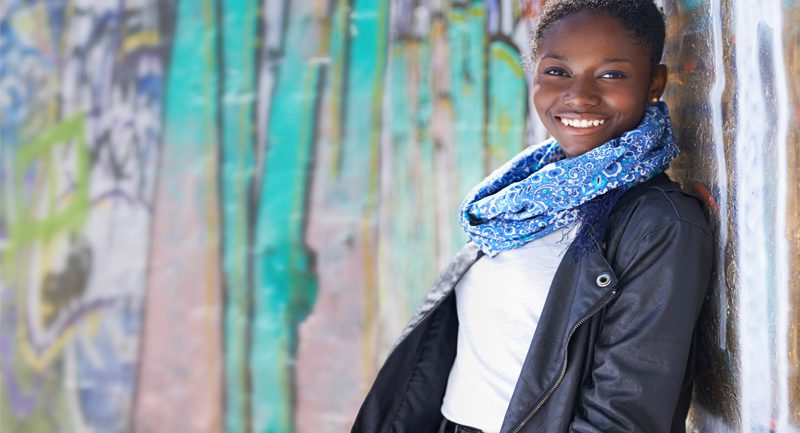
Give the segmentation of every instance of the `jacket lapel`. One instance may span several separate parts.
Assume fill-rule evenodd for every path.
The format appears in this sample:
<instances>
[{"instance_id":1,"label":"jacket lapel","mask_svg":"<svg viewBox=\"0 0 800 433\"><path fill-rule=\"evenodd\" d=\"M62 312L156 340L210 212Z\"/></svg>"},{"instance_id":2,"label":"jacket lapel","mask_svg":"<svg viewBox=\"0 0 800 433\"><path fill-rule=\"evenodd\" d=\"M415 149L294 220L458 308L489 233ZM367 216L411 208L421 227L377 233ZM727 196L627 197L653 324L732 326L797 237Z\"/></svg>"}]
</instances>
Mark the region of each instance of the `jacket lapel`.
<instances>
[{"instance_id":1,"label":"jacket lapel","mask_svg":"<svg viewBox=\"0 0 800 433\"><path fill-rule=\"evenodd\" d=\"M546 393L557 383L564 367L568 339L571 331L583 319L594 311L609 291L615 287L617 282L616 276L600 250L596 249L594 253L575 261L572 256L574 245L566 252L554 277L539 321L503 422L501 432L510 432L546 397ZM598 285L598 277L606 275L610 280L601 280Z\"/></svg>"}]
</instances>

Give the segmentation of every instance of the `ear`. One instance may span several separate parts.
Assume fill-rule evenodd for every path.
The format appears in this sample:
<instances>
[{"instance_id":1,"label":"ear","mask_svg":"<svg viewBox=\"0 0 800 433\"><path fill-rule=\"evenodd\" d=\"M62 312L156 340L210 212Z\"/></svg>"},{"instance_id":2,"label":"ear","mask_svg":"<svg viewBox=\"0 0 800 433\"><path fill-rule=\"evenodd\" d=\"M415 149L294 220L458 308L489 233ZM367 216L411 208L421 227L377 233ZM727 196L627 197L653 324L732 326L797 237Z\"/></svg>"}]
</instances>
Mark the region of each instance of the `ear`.
<instances>
[{"instance_id":1,"label":"ear","mask_svg":"<svg viewBox=\"0 0 800 433\"><path fill-rule=\"evenodd\" d=\"M668 71L666 65L660 63L653 72L651 76L649 88L648 93L648 100L652 100L653 98L660 99L663 93L667 83L668 79Z\"/></svg>"}]
</instances>

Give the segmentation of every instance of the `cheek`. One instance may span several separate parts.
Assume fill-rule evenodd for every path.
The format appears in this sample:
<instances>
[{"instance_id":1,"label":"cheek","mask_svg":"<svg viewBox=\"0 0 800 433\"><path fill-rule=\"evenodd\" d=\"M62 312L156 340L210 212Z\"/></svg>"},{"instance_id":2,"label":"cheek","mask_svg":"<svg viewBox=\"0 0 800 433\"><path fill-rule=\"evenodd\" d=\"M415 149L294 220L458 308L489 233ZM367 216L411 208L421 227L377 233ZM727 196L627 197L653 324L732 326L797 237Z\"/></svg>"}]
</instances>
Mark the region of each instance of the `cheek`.
<instances>
[{"instance_id":1,"label":"cheek","mask_svg":"<svg viewBox=\"0 0 800 433\"><path fill-rule=\"evenodd\" d=\"M626 123L634 122L634 127L642 117L645 107L645 98L637 93L635 94L619 94L611 97L607 100L610 105L616 108Z\"/></svg>"},{"instance_id":2,"label":"cheek","mask_svg":"<svg viewBox=\"0 0 800 433\"><path fill-rule=\"evenodd\" d=\"M547 89L547 87L534 83L530 95L530 104L533 106L540 117L544 117L544 114L549 106L552 105L553 99L553 92Z\"/></svg>"},{"instance_id":3,"label":"cheek","mask_svg":"<svg viewBox=\"0 0 800 433\"><path fill-rule=\"evenodd\" d=\"M640 83L637 85L628 87L618 92L609 92L608 97L612 104L617 107L618 110L626 112L630 116L640 116L644 111L645 107L648 102L648 92L646 83Z\"/></svg>"}]
</instances>

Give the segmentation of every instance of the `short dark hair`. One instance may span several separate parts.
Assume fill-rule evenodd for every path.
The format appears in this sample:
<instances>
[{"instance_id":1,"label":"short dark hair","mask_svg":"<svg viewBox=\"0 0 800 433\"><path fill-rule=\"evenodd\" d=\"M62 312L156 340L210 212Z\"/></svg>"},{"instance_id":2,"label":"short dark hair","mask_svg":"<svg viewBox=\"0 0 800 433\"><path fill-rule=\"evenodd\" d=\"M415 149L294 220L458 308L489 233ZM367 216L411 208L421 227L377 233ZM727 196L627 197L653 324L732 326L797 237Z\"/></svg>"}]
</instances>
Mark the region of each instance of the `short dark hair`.
<instances>
[{"instance_id":1,"label":"short dark hair","mask_svg":"<svg viewBox=\"0 0 800 433\"><path fill-rule=\"evenodd\" d=\"M663 52L665 37L665 20L663 14L652 0L548 0L531 37L531 60L535 60L537 53L537 47L546 31L554 24L560 20L572 14L580 12L603 13L619 20L625 28L629 29L637 40L650 51L651 70L655 70L660 63Z\"/></svg>"}]
</instances>

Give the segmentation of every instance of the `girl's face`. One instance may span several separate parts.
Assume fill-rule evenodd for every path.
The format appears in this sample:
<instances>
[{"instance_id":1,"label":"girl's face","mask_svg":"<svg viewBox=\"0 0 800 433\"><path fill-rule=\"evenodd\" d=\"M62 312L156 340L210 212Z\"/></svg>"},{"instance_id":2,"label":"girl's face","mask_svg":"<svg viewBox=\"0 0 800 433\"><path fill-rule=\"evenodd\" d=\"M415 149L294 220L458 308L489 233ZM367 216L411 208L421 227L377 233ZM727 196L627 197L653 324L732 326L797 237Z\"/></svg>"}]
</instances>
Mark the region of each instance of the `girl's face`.
<instances>
[{"instance_id":1,"label":"girl's face","mask_svg":"<svg viewBox=\"0 0 800 433\"><path fill-rule=\"evenodd\" d=\"M601 13L580 12L566 16L546 30L538 45L532 96L538 114L547 129L558 142L568 157L578 156L636 127L642 118L646 104L661 96L667 81L666 66L660 65L655 71L651 71L649 52L617 19Z\"/></svg>"}]
</instances>

